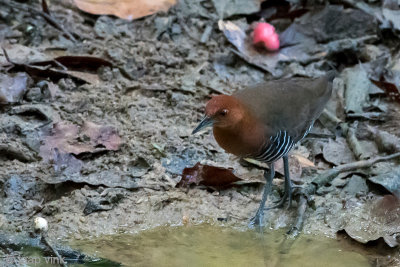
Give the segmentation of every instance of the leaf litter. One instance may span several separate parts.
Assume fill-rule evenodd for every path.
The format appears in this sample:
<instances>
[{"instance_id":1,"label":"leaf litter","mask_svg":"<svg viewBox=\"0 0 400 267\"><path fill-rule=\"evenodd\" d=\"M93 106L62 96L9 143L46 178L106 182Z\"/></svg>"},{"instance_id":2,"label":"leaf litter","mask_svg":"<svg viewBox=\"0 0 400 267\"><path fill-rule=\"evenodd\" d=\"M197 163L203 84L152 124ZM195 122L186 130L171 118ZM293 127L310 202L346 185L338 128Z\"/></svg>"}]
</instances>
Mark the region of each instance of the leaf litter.
<instances>
[{"instance_id":1,"label":"leaf litter","mask_svg":"<svg viewBox=\"0 0 400 267\"><path fill-rule=\"evenodd\" d=\"M0 115L2 151L13 151L12 158L0 158L6 172L0 183L15 175L23 182L34 180L27 172L50 187L56 183L58 188L66 189L72 184L73 189L62 198L55 199L40 191L32 190L45 199L41 207L51 219L59 220L52 235L64 236L73 229L79 235L80 230L92 234L119 231L121 217L129 230L167 223L181 223L183 213L188 213L193 221L204 221L205 217L213 219L235 214L228 223L246 225L251 212L257 208L265 166L256 167L237 163L206 138L190 138L190 129L196 122L210 93L231 92L245 85L267 79L297 75L314 77L322 74L333 65L343 74L337 79L344 86L335 88L336 97L330 105L332 132L318 124L312 129L327 136L303 141L307 153L291 156L292 177L305 186L318 184L313 177L343 163L356 162L354 152L347 141L347 129L358 119L355 137L359 144L368 150L370 143L376 143L380 153L398 153L398 132L392 127L395 117L390 112L398 99L398 55L392 51L398 34L396 21L392 19L398 10L393 7L346 1L346 5L297 6L285 1L285 8L275 6L271 1L253 14L242 16L238 5L216 11L213 3L205 1L184 1L168 11L130 22L107 16L90 16L67 4L55 1L50 7L53 19L71 22L79 45L72 44L61 31L32 16L26 9L7 9L18 25L13 25L13 35L3 39L10 61L0 56L1 74L12 76L27 72L33 81L16 98L20 103L11 102ZM310 200L316 203L316 212L308 208L303 230L334 236L341 228L360 243L383 238L391 246L395 246L398 204L393 197L398 193L396 161L383 172L373 174L371 169L355 170L339 175L340 179L324 186ZM280 32L282 46L278 54L260 51L251 46L251 20L262 16ZM295 217L284 211L271 211L268 216L271 226L277 228L287 226ZM204 174L212 185L196 186L185 192L174 187L178 181L189 183L181 175L183 170L203 160L208 163L187 170L185 175L194 185L203 183ZM119 193L96 197L104 189L123 190L126 201L121 201ZM58 93L52 98L42 97L46 82ZM12 230L27 224L11 219L6 225ZM384 120L373 121L368 117L372 111L388 117ZM115 126L91 125L89 121L106 121ZM38 25L30 36L25 30L27 25ZM224 187L217 191L201 189L216 186ZM223 18L219 25L223 32L218 31L217 18ZM246 176L256 177L258 181L252 183ZM19 214L7 210L10 218ZM44 161L34 155L37 151L41 154ZM205 171L212 164L217 170ZM77 216L71 222L70 213ZM83 220L77 218L87 213ZM11 139L11 147L5 144ZM229 170L233 165L235 174ZM342 131L334 130L339 125Z\"/></svg>"}]
</instances>

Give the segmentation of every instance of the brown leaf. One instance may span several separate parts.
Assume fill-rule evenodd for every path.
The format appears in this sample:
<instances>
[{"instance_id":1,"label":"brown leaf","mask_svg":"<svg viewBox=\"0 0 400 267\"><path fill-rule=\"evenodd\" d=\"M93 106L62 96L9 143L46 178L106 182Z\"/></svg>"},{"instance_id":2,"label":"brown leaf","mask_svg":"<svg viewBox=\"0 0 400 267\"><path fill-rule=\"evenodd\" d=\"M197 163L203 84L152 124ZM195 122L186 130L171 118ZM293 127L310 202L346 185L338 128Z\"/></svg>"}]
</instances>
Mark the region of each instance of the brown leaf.
<instances>
[{"instance_id":1,"label":"brown leaf","mask_svg":"<svg viewBox=\"0 0 400 267\"><path fill-rule=\"evenodd\" d=\"M364 243L381 238L391 247L395 247L399 245L400 221L400 201L395 196L389 195L385 195L384 197L380 197L369 202L364 203L362 206L357 206L346 213L345 217L345 225L343 228L350 237L359 242Z\"/></svg>"},{"instance_id":2,"label":"brown leaf","mask_svg":"<svg viewBox=\"0 0 400 267\"><path fill-rule=\"evenodd\" d=\"M316 167L313 162L308 159L307 158L297 154L292 155L299 161L301 166L304 167L309 167L316 168Z\"/></svg>"},{"instance_id":3,"label":"brown leaf","mask_svg":"<svg viewBox=\"0 0 400 267\"><path fill-rule=\"evenodd\" d=\"M125 19L131 20L147 16L160 11L167 11L172 6L176 4L176 0L154 0L150 1L144 0L74 0L75 4L82 10L89 13L99 15L114 15L119 17Z\"/></svg>"},{"instance_id":4,"label":"brown leaf","mask_svg":"<svg viewBox=\"0 0 400 267\"><path fill-rule=\"evenodd\" d=\"M376 202L374 207L373 207L372 211L375 216L384 218L386 224L396 220L400 211L400 201L396 196L390 195L385 195L385 196Z\"/></svg>"},{"instance_id":5,"label":"brown leaf","mask_svg":"<svg viewBox=\"0 0 400 267\"><path fill-rule=\"evenodd\" d=\"M179 187L187 187L191 185L191 184L200 185L210 186L220 188L227 188L233 186L233 182L237 182L242 180L236 176L232 172L232 170L220 167L216 167L197 163L194 167L190 168L185 168L182 173L182 177L181 181L176 185Z\"/></svg>"},{"instance_id":6,"label":"brown leaf","mask_svg":"<svg viewBox=\"0 0 400 267\"><path fill-rule=\"evenodd\" d=\"M100 67L104 66L111 67L112 63L104 59L98 57L88 56L62 56L52 59L54 60L39 61L31 62L30 65L39 66L45 66L60 67L60 63L64 67L68 68L68 70L96 72Z\"/></svg>"},{"instance_id":7,"label":"brown leaf","mask_svg":"<svg viewBox=\"0 0 400 267\"><path fill-rule=\"evenodd\" d=\"M3 51L8 62L13 65L12 70L15 71L26 71L31 77L48 78L57 81L62 78L70 77L83 83L98 84L100 81L96 72L100 67L105 66L111 67L112 63L100 58L91 56L65 56L57 57L51 60L46 60L24 63L16 62L13 57L12 58L4 48Z\"/></svg>"},{"instance_id":8,"label":"brown leaf","mask_svg":"<svg viewBox=\"0 0 400 267\"><path fill-rule=\"evenodd\" d=\"M25 68L34 68L47 67L40 73L45 76L46 74L52 78L58 79L60 75L70 76L77 79L77 80L92 84L99 84L100 80L96 72L99 68L104 66L111 67L112 63L108 61L101 58L90 56L62 56L54 58L53 60L31 62L29 66L25 66Z\"/></svg>"},{"instance_id":9,"label":"brown leaf","mask_svg":"<svg viewBox=\"0 0 400 267\"><path fill-rule=\"evenodd\" d=\"M84 125L83 126L82 133L89 137L91 141L92 144L96 147L101 146L99 145L103 146L108 150L118 150L121 143L121 139L118 134L115 128L111 126L108 126L98 125L94 123L86 121Z\"/></svg>"},{"instance_id":10,"label":"brown leaf","mask_svg":"<svg viewBox=\"0 0 400 267\"><path fill-rule=\"evenodd\" d=\"M386 95L391 99L400 102L400 54L398 54L389 60L386 58L382 58L381 60L377 60L372 64L373 69L372 74L370 78L373 83L380 88L385 91Z\"/></svg>"},{"instance_id":11,"label":"brown leaf","mask_svg":"<svg viewBox=\"0 0 400 267\"><path fill-rule=\"evenodd\" d=\"M223 32L226 37L236 48L233 52L251 64L271 73L274 77L280 77L284 75L286 65L295 62L306 65L311 62L321 60L326 58L333 54L352 49L356 45L349 45L348 38L358 38L351 41L355 43L363 43L367 40L376 38L374 27L375 24L371 16L358 10L346 10L342 6L332 5L327 5L322 9L316 8L314 11L307 13L297 19L279 35L280 43L280 50L274 53L269 52L264 49L259 49L255 48L251 41L251 34L248 34L249 30L249 26L245 23L241 23L239 26L231 22L218 21L219 29ZM307 75L319 76L321 74L315 73L307 73Z\"/></svg>"},{"instance_id":12,"label":"brown leaf","mask_svg":"<svg viewBox=\"0 0 400 267\"><path fill-rule=\"evenodd\" d=\"M289 158L289 171L291 180L295 181L299 181L302 179L300 179L302 172L302 167L300 162L294 155L290 155ZM276 172L281 174L284 175L284 172L283 159L280 159L274 163L275 170Z\"/></svg>"},{"instance_id":13,"label":"brown leaf","mask_svg":"<svg viewBox=\"0 0 400 267\"><path fill-rule=\"evenodd\" d=\"M400 199L400 181L399 176L400 178L400 167L398 166L385 173L382 173L376 176L369 177L368 180L376 184L378 184L382 186L387 190L397 197L399 197Z\"/></svg>"},{"instance_id":14,"label":"brown leaf","mask_svg":"<svg viewBox=\"0 0 400 267\"><path fill-rule=\"evenodd\" d=\"M54 151L56 148L59 154L71 154L78 155L86 152L93 153L109 150L118 150L121 143L121 139L114 128L111 126L101 126L87 121L81 129L79 126L66 122L62 121L53 125L52 133L44 139L44 143L40 148L40 154L44 161L54 160Z\"/></svg>"}]
</instances>

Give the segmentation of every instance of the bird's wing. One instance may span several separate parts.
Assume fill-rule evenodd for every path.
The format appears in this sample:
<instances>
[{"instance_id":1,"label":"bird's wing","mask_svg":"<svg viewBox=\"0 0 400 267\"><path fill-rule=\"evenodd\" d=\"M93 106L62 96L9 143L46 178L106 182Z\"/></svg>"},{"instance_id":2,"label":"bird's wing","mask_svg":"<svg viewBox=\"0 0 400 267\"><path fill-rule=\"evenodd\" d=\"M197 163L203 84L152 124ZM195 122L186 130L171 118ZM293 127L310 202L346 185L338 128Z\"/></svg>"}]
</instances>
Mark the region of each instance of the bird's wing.
<instances>
[{"instance_id":1,"label":"bird's wing","mask_svg":"<svg viewBox=\"0 0 400 267\"><path fill-rule=\"evenodd\" d=\"M270 81L259 84L240 91L233 95L241 100L245 105L265 126L267 136L274 136L280 131L286 131L296 141L300 140L320 114L331 95L332 87L330 82L331 77L326 76L315 79L305 78L292 78Z\"/></svg>"}]
</instances>

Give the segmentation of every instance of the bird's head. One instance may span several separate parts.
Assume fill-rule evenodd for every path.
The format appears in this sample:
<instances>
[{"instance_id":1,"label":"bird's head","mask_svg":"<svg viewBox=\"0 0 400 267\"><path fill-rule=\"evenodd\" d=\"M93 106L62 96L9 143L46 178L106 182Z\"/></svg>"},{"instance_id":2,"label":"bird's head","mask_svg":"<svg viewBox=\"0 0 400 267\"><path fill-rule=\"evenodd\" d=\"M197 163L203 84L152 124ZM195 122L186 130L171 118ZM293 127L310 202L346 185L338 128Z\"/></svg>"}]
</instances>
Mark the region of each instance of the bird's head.
<instances>
[{"instance_id":1,"label":"bird's head","mask_svg":"<svg viewBox=\"0 0 400 267\"><path fill-rule=\"evenodd\" d=\"M226 95L217 95L219 96L214 96L207 102L205 110L205 116L199 124L193 131L192 134L196 133L205 128L214 126L221 128L228 128L233 127L241 121L245 115L245 110L242 104L235 97Z\"/></svg>"}]
</instances>

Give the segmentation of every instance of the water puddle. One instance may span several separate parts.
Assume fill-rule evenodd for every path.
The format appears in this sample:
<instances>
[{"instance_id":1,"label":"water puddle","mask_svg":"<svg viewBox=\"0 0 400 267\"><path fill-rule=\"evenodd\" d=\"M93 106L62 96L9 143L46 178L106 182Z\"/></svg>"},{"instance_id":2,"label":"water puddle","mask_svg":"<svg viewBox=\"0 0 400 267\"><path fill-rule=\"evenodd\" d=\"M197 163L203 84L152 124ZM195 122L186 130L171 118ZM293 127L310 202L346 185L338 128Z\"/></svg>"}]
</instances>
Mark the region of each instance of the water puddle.
<instances>
[{"instance_id":1,"label":"water puddle","mask_svg":"<svg viewBox=\"0 0 400 267\"><path fill-rule=\"evenodd\" d=\"M337 240L309 235L303 235L295 241L287 241L282 231L270 231L262 235L254 231L239 232L229 228L207 225L184 227L161 227L135 235L125 235L109 236L87 241L74 241L71 245L87 254L121 263L125 266L172 266L176 267L185 266L249 266L253 267L262 266L333 266L343 267L372 266L367 258L359 253L346 248Z\"/></svg>"}]
</instances>

